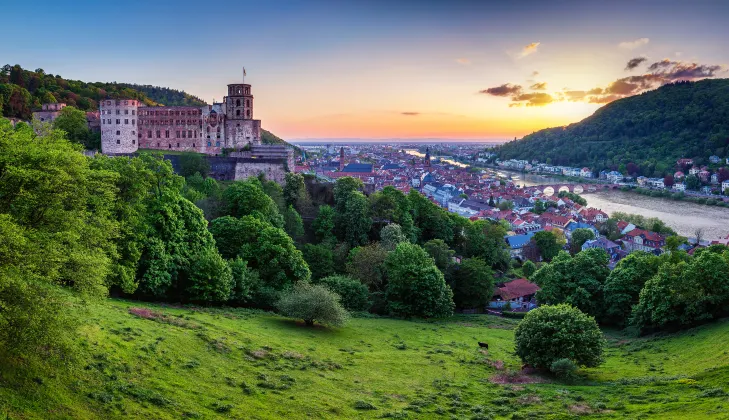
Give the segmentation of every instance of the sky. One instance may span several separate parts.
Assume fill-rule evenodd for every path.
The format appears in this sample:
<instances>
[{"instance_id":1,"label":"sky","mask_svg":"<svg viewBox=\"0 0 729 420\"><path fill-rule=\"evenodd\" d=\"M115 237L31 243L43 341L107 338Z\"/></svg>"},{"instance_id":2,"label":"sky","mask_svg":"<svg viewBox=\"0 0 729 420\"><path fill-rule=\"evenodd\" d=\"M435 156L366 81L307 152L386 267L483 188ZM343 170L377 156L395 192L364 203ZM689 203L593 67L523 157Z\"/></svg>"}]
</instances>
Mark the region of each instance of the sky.
<instances>
[{"instance_id":1,"label":"sky","mask_svg":"<svg viewBox=\"0 0 729 420\"><path fill-rule=\"evenodd\" d=\"M509 140L543 128L569 124L583 119L608 102L678 80L697 80L708 77L729 77L729 24L729 0L659 1L464 1L460 0L278 1L129 1L119 2L36 0L31 10L23 1L3 4L0 31L0 64L15 64L82 81L113 81L156 85L184 90L209 102L222 100L228 83L240 82L244 65L254 98L254 118L261 119L263 127L286 139L398 139Z\"/></svg>"}]
</instances>

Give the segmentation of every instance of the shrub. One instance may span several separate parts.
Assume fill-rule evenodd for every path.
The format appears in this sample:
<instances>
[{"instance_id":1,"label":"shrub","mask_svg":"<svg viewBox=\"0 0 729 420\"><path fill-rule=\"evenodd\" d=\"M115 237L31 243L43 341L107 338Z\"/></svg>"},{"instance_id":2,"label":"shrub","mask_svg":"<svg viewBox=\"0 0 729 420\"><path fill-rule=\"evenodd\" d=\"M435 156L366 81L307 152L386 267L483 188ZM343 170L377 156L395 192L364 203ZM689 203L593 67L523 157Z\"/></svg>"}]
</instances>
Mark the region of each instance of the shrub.
<instances>
[{"instance_id":1,"label":"shrub","mask_svg":"<svg viewBox=\"0 0 729 420\"><path fill-rule=\"evenodd\" d=\"M602 356L605 340L594 318L583 313L578 309L567 304L562 304L553 306L547 305L530 311L519 324L515 330L516 354L526 363L536 367L545 368L550 368L554 362L563 359L569 359L579 366L595 367L603 362Z\"/></svg>"},{"instance_id":2,"label":"shrub","mask_svg":"<svg viewBox=\"0 0 729 420\"><path fill-rule=\"evenodd\" d=\"M506 310L508 311L502 311L502 315L505 317L510 318L523 319L526 315L529 312L514 312L510 311Z\"/></svg>"},{"instance_id":3,"label":"shrub","mask_svg":"<svg viewBox=\"0 0 729 420\"><path fill-rule=\"evenodd\" d=\"M550 371L560 378L569 379L573 377L577 369L577 367L573 361L569 359L563 358L553 362L550 367Z\"/></svg>"},{"instance_id":4,"label":"shrub","mask_svg":"<svg viewBox=\"0 0 729 420\"><path fill-rule=\"evenodd\" d=\"M535 264L531 261L527 259L522 266L522 272L524 276L528 279L535 273L537 269Z\"/></svg>"},{"instance_id":5,"label":"shrub","mask_svg":"<svg viewBox=\"0 0 729 420\"><path fill-rule=\"evenodd\" d=\"M286 316L293 318L303 319L307 326L313 326L315 321L322 324L334 326L341 326L345 324L348 319L349 315L340 303L340 296L321 285L312 285L306 282L296 283L293 289L283 293L282 298L275 304L280 312Z\"/></svg>"},{"instance_id":6,"label":"shrub","mask_svg":"<svg viewBox=\"0 0 729 420\"><path fill-rule=\"evenodd\" d=\"M369 292L367 287L360 282L350 277L342 275L335 275L320 279L314 283L324 286L339 295L341 299L341 303L344 308L349 311L366 311L369 306Z\"/></svg>"}]
</instances>

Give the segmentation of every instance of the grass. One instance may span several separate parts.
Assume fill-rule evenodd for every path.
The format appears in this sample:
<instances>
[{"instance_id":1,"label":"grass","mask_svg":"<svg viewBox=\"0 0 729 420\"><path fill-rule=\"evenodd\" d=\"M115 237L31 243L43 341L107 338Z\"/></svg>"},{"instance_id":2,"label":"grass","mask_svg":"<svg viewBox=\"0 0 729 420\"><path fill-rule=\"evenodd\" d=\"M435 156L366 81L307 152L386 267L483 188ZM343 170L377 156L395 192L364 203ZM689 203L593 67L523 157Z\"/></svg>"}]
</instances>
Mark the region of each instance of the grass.
<instances>
[{"instance_id":1,"label":"grass","mask_svg":"<svg viewBox=\"0 0 729 420\"><path fill-rule=\"evenodd\" d=\"M78 363L60 372L40 371L30 375L6 367L0 371L0 418L21 419L61 418L76 419L113 418L244 418L248 419L303 418L382 418L553 419L585 416L605 418L729 418L729 354L725 348L729 338L729 322L720 322L671 336L633 339L608 331L609 346L604 366L582 370L577 381L566 383L520 371L520 362L513 354L513 328L518 321L486 316L457 316L445 321L408 321L383 318L355 318L342 329L313 328L269 313L242 309L208 309L172 307L119 300L109 300L93 306L83 315L88 321L79 340ZM489 352L482 352L476 341L489 342Z\"/></svg>"}]
</instances>

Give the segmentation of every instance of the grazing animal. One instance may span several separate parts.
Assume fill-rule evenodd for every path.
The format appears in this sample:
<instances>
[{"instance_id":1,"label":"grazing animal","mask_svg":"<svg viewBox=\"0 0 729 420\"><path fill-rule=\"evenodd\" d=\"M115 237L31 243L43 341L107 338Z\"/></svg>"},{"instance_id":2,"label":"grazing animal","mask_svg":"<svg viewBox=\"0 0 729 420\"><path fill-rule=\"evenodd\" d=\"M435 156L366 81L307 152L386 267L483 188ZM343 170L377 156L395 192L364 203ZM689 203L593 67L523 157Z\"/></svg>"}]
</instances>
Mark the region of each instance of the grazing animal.
<instances>
[{"instance_id":1,"label":"grazing animal","mask_svg":"<svg viewBox=\"0 0 729 420\"><path fill-rule=\"evenodd\" d=\"M481 348L485 348L487 349L489 348L488 343L478 342L478 344Z\"/></svg>"}]
</instances>

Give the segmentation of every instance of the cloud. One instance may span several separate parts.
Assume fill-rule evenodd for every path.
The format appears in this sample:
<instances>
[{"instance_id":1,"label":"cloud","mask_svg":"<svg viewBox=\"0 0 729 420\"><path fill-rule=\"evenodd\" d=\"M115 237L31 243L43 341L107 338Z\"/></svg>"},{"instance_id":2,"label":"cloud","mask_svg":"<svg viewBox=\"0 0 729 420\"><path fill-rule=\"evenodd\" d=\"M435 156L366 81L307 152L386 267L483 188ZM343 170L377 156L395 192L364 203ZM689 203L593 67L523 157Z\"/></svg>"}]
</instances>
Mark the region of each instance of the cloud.
<instances>
[{"instance_id":1,"label":"cloud","mask_svg":"<svg viewBox=\"0 0 729 420\"><path fill-rule=\"evenodd\" d=\"M471 61L469 59L465 58L460 58L456 60L457 63L463 65L467 65L471 64Z\"/></svg>"},{"instance_id":2,"label":"cloud","mask_svg":"<svg viewBox=\"0 0 729 420\"><path fill-rule=\"evenodd\" d=\"M618 99L621 99L622 97L618 95L608 95L606 96L594 96L589 98L588 102L591 103L604 104L609 103Z\"/></svg>"},{"instance_id":3,"label":"cloud","mask_svg":"<svg viewBox=\"0 0 729 420\"><path fill-rule=\"evenodd\" d=\"M527 56L536 52L538 48L541 43L539 42L533 42L523 47L521 52L518 57L518 58L522 58Z\"/></svg>"},{"instance_id":4,"label":"cloud","mask_svg":"<svg viewBox=\"0 0 729 420\"><path fill-rule=\"evenodd\" d=\"M585 91L565 91L564 94L569 102L577 102L581 101L587 96L587 92Z\"/></svg>"},{"instance_id":5,"label":"cloud","mask_svg":"<svg viewBox=\"0 0 729 420\"><path fill-rule=\"evenodd\" d=\"M535 77L539 75L540 73L537 71L533 71L531 75L533 76L531 77Z\"/></svg>"},{"instance_id":6,"label":"cloud","mask_svg":"<svg viewBox=\"0 0 729 420\"><path fill-rule=\"evenodd\" d=\"M527 93L513 96L511 101L518 102L525 102L525 105L529 107L532 106L544 106L549 104L555 101L553 97L549 94L545 93Z\"/></svg>"},{"instance_id":7,"label":"cloud","mask_svg":"<svg viewBox=\"0 0 729 420\"><path fill-rule=\"evenodd\" d=\"M418 116L421 114L418 112L401 112L400 114L404 116Z\"/></svg>"},{"instance_id":8,"label":"cloud","mask_svg":"<svg viewBox=\"0 0 729 420\"><path fill-rule=\"evenodd\" d=\"M649 43L649 38L640 38L635 40L622 42L619 45L619 47L625 49L632 50Z\"/></svg>"},{"instance_id":9,"label":"cloud","mask_svg":"<svg viewBox=\"0 0 729 420\"><path fill-rule=\"evenodd\" d=\"M514 85L510 83L507 83L502 85L482 90L478 93L493 95L491 96L497 96L504 97L508 96L517 95L522 92L522 86L518 85Z\"/></svg>"},{"instance_id":10,"label":"cloud","mask_svg":"<svg viewBox=\"0 0 729 420\"><path fill-rule=\"evenodd\" d=\"M673 61L668 59L665 59L658 62L651 64L648 69L655 75L659 76L668 81L681 80L694 80L713 77L719 72L725 69L720 65L706 65L690 62Z\"/></svg>"},{"instance_id":11,"label":"cloud","mask_svg":"<svg viewBox=\"0 0 729 420\"><path fill-rule=\"evenodd\" d=\"M515 103L511 103L507 106L512 107L521 107L523 104L519 102L513 102Z\"/></svg>"},{"instance_id":12,"label":"cloud","mask_svg":"<svg viewBox=\"0 0 729 420\"><path fill-rule=\"evenodd\" d=\"M530 89L533 90L546 90L547 86L547 83L545 82L537 82L530 86Z\"/></svg>"},{"instance_id":13,"label":"cloud","mask_svg":"<svg viewBox=\"0 0 729 420\"><path fill-rule=\"evenodd\" d=\"M646 61L647 61L647 58L643 57L637 57L628 61L628 62L625 68L626 71L632 70L636 68L641 64Z\"/></svg>"}]
</instances>

